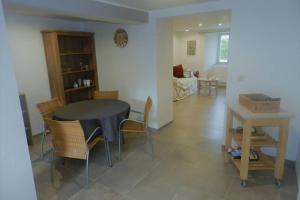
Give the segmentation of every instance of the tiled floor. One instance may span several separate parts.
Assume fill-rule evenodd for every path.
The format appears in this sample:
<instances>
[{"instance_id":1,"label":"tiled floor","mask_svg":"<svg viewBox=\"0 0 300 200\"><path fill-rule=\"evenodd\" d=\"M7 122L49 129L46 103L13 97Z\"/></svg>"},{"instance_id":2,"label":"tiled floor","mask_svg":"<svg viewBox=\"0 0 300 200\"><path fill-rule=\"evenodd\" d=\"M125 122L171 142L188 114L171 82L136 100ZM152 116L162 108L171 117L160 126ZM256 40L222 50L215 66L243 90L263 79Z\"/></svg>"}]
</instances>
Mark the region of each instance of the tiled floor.
<instances>
[{"instance_id":1,"label":"tiled floor","mask_svg":"<svg viewBox=\"0 0 300 200\"><path fill-rule=\"evenodd\" d=\"M39 199L69 199L76 200L80 199L91 200L204 200L236 200L240 199L247 200L291 200L296 199L297 189L295 170L291 165L286 165L285 178L282 186L279 190L273 183L273 177L271 172L250 173L248 188L241 188L240 181L237 171L232 164L224 161L221 150L224 136L224 124L225 116L224 91L221 91L218 97L211 97L195 95L178 102L174 103L174 122L154 134L156 156L153 162L149 153L149 146L145 148L144 137L126 136L126 143L121 161L115 160L112 169L106 166L104 154L104 145L100 144L90 155L90 188L85 188L85 161L67 159L63 165L60 159L56 159L56 168L53 185L50 179L50 170L49 155L45 156L43 160L38 159L39 153L39 137L35 138L35 146L30 148L33 165L36 186ZM50 136L46 140L50 144Z\"/></svg>"}]
</instances>

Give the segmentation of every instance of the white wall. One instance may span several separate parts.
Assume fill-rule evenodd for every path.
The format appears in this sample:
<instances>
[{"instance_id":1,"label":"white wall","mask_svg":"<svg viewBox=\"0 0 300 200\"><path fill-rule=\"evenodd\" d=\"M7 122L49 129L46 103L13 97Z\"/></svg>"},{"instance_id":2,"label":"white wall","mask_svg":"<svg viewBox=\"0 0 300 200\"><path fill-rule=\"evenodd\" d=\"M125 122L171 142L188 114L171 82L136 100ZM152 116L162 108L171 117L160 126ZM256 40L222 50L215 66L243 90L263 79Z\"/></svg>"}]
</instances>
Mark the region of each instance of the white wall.
<instances>
[{"instance_id":1,"label":"white wall","mask_svg":"<svg viewBox=\"0 0 300 200\"><path fill-rule=\"evenodd\" d=\"M26 93L29 111L33 134L37 134L43 131L43 121L36 107L37 103L47 100L51 98L47 67L45 58L44 47L40 30L53 29L81 30L81 23L74 21L69 21L49 18L41 17L35 17L20 15L6 14L6 21L8 32L10 46L12 50L12 56L15 67L16 76L19 90L20 93Z\"/></svg>"},{"instance_id":2,"label":"white wall","mask_svg":"<svg viewBox=\"0 0 300 200\"><path fill-rule=\"evenodd\" d=\"M282 98L282 107L296 116L291 120L290 129L290 134L286 158L295 161L298 148L300 131L300 108L299 104L300 100L300 94L296 88L300 83L300 56L300 43L299 39L300 31L299 12L300 2L296 0L283 1L279 0L271 0L261 1L257 0L251 1L243 0L239 1L229 0L223 0L212 2L166 9L151 12L151 16L156 18L167 17L220 10L232 9L230 52L230 58L227 97L227 101L237 101L239 92L264 92L273 96Z\"/></svg>"},{"instance_id":3,"label":"white wall","mask_svg":"<svg viewBox=\"0 0 300 200\"><path fill-rule=\"evenodd\" d=\"M204 62L204 71L203 76L210 77L217 77L218 79L221 84L226 84L227 80L228 63L218 63L218 59L219 41L219 37L220 33L216 32L213 33L206 33L205 36L205 48L204 53L205 51Z\"/></svg>"},{"instance_id":4,"label":"white wall","mask_svg":"<svg viewBox=\"0 0 300 200\"><path fill-rule=\"evenodd\" d=\"M173 104L169 104L173 99L173 90L169 89L173 87L172 76L173 71L171 66L173 61L173 46L172 29L173 29L172 25L172 21L168 19L161 19L157 21L156 28L156 60L157 92L158 102L157 111L158 123L159 123L158 127L161 127L173 120Z\"/></svg>"},{"instance_id":5,"label":"white wall","mask_svg":"<svg viewBox=\"0 0 300 200\"><path fill-rule=\"evenodd\" d=\"M181 59L181 53L180 49L182 45L181 42L181 37L180 37L181 35L177 33L178 34L174 33L173 36L173 66L179 64L180 64L181 60L180 57Z\"/></svg>"},{"instance_id":6,"label":"white wall","mask_svg":"<svg viewBox=\"0 0 300 200\"><path fill-rule=\"evenodd\" d=\"M299 1L291 0L288 2L278 0L272 1L270 0L262 2L257 0L249 2L245 0L237 2L232 0L222 0L219 1L190 6L186 6L151 12L151 16L153 19L157 18L211 11L228 9L232 9L231 41L230 46L230 67L229 88L227 92L227 97L229 101L237 101L237 97L238 93L243 92L262 91L274 96L278 96L282 97L282 107L295 115L291 122L291 132L289 141L287 158L295 160L297 151L299 127L299 95L292 86L299 85L299 13ZM97 43L97 47L100 81L100 87L104 89L115 88L121 88L121 97L135 101L144 100L147 94L153 95L155 103L157 103L157 82L163 82L164 77L157 77L155 65L156 61L155 52L155 43L154 38L156 27L150 24L140 25L125 26L129 33L129 45L124 49L119 49L112 44L113 31L120 25L93 25L89 28L96 30ZM252 40L249 40L249 36L253 36ZM279 23L281 27L279 31L278 27ZM268 6L272 3L272 7ZM252 13L256 13L255 17Z\"/></svg>"},{"instance_id":7,"label":"white wall","mask_svg":"<svg viewBox=\"0 0 300 200\"><path fill-rule=\"evenodd\" d=\"M173 34L174 50L173 65L183 64L184 69L194 70L199 70L202 74L204 70L204 47L205 35L197 32L191 32L185 33L187 32L181 33L183 32L178 32ZM192 56L188 56L187 53L187 41L189 41L190 40L196 40L196 55Z\"/></svg>"},{"instance_id":8,"label":"white wall","mask_svg":"<svg viewBox=\"0 0 300 200\"><path fill-rule=\"evenodd\" d=\"M8 45L6 28L4 20L2 4L1 0L0 1L0 66L1 70L0 77L0 111L0 158L1 162L0 167L0 199L25 199L32 200L37 199L36 194L31 165L25 132L19 100L18 96L17 85L14 72L14 68L11 59L10 49Z\"/></svg>"},{"instance_id":9,"label":"white wall","mask_svg":"<svg viewBox=\"0 0 300 200\"><path fill-rule=\"evenodd\" d=\"M289 139L287 149L287 158L295 161L297 153L299 141L300 127L300 94L296 88L300 83L300 37L300 25L299 21L300 17L299 12L300 5L299 1L293 0L286 2L277 0L272 2L272 7L266 2L257 1L247 2L242 1L234 11L232 17L231 42L231 49L227 97L228 101L236 102L239 93L252 92L262 92L273 96L282 98L281 107L292 113L296 117L291 120L290 126ZM268 152L274 154L274 150ZM281 25L279 30L277 24Z\"/></svg>"},{"instance_id":10,"label":"white wall","mask_svg":"<svg viewBox=\"0 0 300 200\"><path fill-rule=\"evenodd\" d=\"M213 76L218 78L222 83L226 83L227 79L227 64L223 64L217 63L218 47L219 33L217 32L212 33L184 32L178 32L173 34L173 43L174 47L173 52L173 65L182 64L185 69L200 70L200 77L211 77ZM196 40L196 56L187 56L187 40Z\"/></svg>"},{"instance_id":11,"label":"white wall","mask_svg":"<svg viewBox=\"0 0 300 200\"><path fill-rule=\"evenodd\" d=\"M205 51L204 71L206 72L214 65L217 63L218 47L218 41L219 33L207 33L205 39L205 48L204 53Z\"/></svg>"},{"instance_id":12,"label":"white wall","mask_svg":"<svg viewBox=\"0 0 300 200\"><path fill-rule=\"evenodd\" d=\"M9 34L9 41L13 54L13 61L16 67L16 73L19 90L19 92L26 93L33 132L35 134L40 133L43 129L43 121L36 107L36 103L47 100L51 97L47 69L42 38L40 31L46 29L63 29L91 31L95 32L95 37L100 89L106 90L113 89L118 89L120 92L120 97L130 103L133 109L143 110L144 102L149 94L153 99L153 108L150 126L154 128L158 128L166 123L168 117L163 114L170 112L157 111L158 100L157 95L157 79L154 36L155 38L155 25L150 23L143 25L129 25L123 26L128 32L129 38L129 42L126 48L117 48L113 41L113 36L114 32L120 25L101 23L86 23L41 17L36 17L21 15L7 14L6 17Z\"/></svg>"},{"instance_id":13,"label":"white wall","mask_svg":"<svg viewBox=\"0 0 300 200\"><path fill-rule=\"evenodd\" d=\"M99 82L100 89L105 90L119 90L120 94L120 98L130 103L132 108L138 110L143 111L145 101L147 96L151 96L153 100L153 109L150 121L150 126L154 128L158 128L160 123L157 120L157 90L156 67L154 51L154 24L132 25L121 25L98 23L86 23L86 30L95 32L95 39L97 55ZM124 48L120 48L116 46L113 40L113 37L115 30L120 27L124 28L127 32L129 37L128 45Z\"/></svg>"}]
</instances>

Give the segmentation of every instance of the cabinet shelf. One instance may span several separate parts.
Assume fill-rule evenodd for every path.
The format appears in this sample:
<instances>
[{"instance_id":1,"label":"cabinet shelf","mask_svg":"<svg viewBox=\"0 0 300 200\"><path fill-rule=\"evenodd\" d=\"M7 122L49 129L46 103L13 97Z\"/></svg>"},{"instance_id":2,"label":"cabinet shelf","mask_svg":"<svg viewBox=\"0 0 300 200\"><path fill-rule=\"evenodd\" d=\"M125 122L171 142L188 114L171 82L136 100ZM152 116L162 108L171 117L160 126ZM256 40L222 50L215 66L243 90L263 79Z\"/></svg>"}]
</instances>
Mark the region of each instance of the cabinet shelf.
<instances>
[{"instance_id":1,"label":"cabinet shelf","mask_svg":"<svg viewBox=\"0 0 300 200\"><path fill-rule=\"evenodd\" d=\"M91 52L68 52L64 53L60 53L60 56L64 56L77 55L89 55L93 53Z\"/></svg>"},{"instance_id":2,"label":"cabinet shelf","mask_svg":"<svg viewBox=\"0 0 300 200\"><path fill-rule=\"evenodd\" d=\"M63 92L68 93L73 92L86 89L90 89L95 87L97 86L93 85L91 86L87 86L83 87L73 88L65 89L65 91Z\"/></svg>"},{"instance_id":3,"label":"cabinet shelf","mask_svg":"<svg viewBox=\"0 0 300 200\"><path fill-rule=\"evenodd\" d=\"M275 166L273 161L267 156L260 152L258 152L259 160L255 161L249 161L249 166L248 170L252 171L263 170L274 170L274 166ZM241 167L241 160L239 159L234 159L234 158L230 156L230 158L235 166L239 171Z\"/></svg>"},{"instance_id":4,"label":"cabinet shelf","mask_svg":"<svg viewBox=\"0 0 300 200\"><path fill-rule=\"evenodd\" d=\"M68 71L61 73L64 75L74 74L81 73L92 72L95 70L91 69L89 70L80 70Z\"/></svg>"},{"instance_id":5,"label":"cabinet shelf","mask_svg":"<svg viewBox=\"0 0 300 200\"><path fill-rule=\"evenodd\" d=\"M251 139L250 146L253 147L276 147L277 145L276 139L275 141L269 134L265 133L265 138L263 139ZM231 132L236 143L240 146L242 146L242 139L243 135L240 133L238 133L233 130L231 130Z\"/></svg>"}]
</instances>

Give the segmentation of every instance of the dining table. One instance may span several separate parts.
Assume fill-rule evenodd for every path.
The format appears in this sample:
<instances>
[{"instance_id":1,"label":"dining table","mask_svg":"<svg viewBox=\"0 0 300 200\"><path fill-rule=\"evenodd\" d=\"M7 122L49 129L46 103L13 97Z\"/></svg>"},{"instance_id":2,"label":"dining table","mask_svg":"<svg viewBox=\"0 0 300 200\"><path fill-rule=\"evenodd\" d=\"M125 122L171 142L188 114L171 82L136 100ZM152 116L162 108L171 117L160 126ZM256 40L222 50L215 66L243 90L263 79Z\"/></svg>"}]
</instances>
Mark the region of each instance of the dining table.
<instances>
[{"instance_id":1,"label":"dining table","mask_svg":"<svg viewBox=\"0 0 300 200\"><path fill-rule=\"evenodd\" d=\"M128 103L121 100L108 99L104 99L98 100L87 100L68 104L56 110L53 115L53 120L66 121L71 121L78 120L80 123L84 132L86 140L96 128L100 127L99 131L92 137L96 137L100 135L106 140L110 142L114 142L118 135L119 129L119 125L121 121L129 117L130 110L130 106Z\"/></svg>"}]
</instances>

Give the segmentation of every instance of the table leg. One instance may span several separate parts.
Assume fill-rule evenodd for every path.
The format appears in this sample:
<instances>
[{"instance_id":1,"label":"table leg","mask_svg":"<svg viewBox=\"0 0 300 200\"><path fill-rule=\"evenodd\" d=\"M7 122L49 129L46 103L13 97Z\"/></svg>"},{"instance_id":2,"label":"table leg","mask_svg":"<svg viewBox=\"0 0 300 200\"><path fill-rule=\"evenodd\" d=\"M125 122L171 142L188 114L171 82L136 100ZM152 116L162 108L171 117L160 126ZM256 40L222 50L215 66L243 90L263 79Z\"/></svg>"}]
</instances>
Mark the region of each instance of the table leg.
<instances>
[{"instance_id":1,"label":"table leg","mask_svg":"<svg viewBox=\"0 0 300 200\"><path fill-rule=\"evenodd\" d=\"M243 124L243 129L242 148L241 156L240 173L240 177L242 181L246 181L248 178L249 161L250 145L251 130L252 126L250 121L245 121Z\"/></svg>"},{"instance_id":2,"label":"table leg","mask_svg":"<svg viewBox=\"0 0 300 200\"><path fill-rule=\"evenodd\" d=\"M105 137L104 141L106 153L107 160L109 167L112 167L111 155L110 152L109 142Z\"/></svg>"},{"instance_id":3,"label":"table leg","mask_svg":"<svg viewBox=\"0 0 300 200\"><path fill-rule=\"evenodd\" d=\"M228 161L229 159L227 152L227 150L230 146L231 148L232 138L232 132L229 130L232 128L233 124L233 114L230 108L228 106L227 109L226 130L225 143L223 147L224 153L224 157L225 161Z\"/></svg>"},{"instance_id":4,"label":"table leg","mask_svg":"<svg viewBox=\"0 0 300 200\"><path fill-rule=\"evenodd\" d=\"M216 81L216 96L218 96L218 81Z\"/></svg>"},{"instance_id":5,"label":"table leg","mask_svg":"<svg viewBox=\"0 0 300 200\"><path fill-rule=\"evenodd\" d=\"M226 148L227 146L227 148L231 146L232 140L232 135L230 131L230 130L233 126L233 115L232 111L228 106L227 108L227 115L226 130L225 146Z\"/></svg>"},{"instance_id":6,"label":"table leg","mask_svg":"<svg viewBox=\"0 0 300 200\"><path fill-rule=\"evenodd\" d=\"M202 88L201 82L202 81L198 80L198 92L200 96L201 92L201 86Z\"/></svg>"},{"instance_id":7,"label":"table leg","mask_svg":"<svg viewBox=\"0 0 300 200\"><path fill-rule=\"evenodd\" d=\"M278 142L277 147L277 155L276 159L274 175L276 180L280 181L282 179L284 171L284 167L286 150L286 146L288 138L288 132L289 124L289 120L284 120L283 124L280 127L280 133Z\"/></svg>"}]
</instances>

